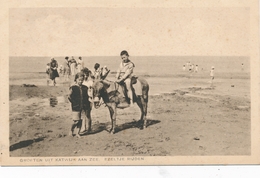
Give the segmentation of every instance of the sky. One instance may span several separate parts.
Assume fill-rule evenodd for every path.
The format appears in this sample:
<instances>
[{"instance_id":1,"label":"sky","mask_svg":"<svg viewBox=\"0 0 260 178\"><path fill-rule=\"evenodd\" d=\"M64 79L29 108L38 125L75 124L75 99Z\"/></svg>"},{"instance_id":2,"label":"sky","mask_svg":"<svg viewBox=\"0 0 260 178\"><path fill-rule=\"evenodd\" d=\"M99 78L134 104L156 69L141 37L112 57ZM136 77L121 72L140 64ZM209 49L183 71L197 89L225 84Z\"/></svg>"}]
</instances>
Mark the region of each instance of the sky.
<instances>
[{"instance_id":1,"label":"sky","mask_svg":"<svg viewBox=\"0 0 260 178\"><path fill-rule=\"evenodd\" d=\"M9 56L16 56L115 56L119 55L122 50L127 50L133 56L236 56L249 56L249 33L250 27L249 20L249 8L224 8L217 7L215 8L14 8L9 10Z\"/></svg>"}]
</instances>

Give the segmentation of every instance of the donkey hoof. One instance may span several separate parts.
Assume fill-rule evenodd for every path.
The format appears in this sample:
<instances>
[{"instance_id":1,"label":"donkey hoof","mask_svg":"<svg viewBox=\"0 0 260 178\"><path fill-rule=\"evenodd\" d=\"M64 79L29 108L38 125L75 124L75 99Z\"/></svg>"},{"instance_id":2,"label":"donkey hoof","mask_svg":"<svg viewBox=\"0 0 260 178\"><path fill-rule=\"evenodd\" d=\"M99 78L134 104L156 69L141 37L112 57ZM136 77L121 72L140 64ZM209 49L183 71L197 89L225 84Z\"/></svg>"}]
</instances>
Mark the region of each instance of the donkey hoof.
<instances>
[{"instance_id":1,"label":"donkey hoof","mask_svg":"<svg viewBox=\"0 0 260 178\"><path fill-rule=\"evenodd\" d=\"M147 127L144 126L140 127L140 130L145 130L146 128Z\"/></svg>"},{"instance_id":2,"label":"donkey hoof","mask_svg":"<svg viewBox=\"0 0 260 178\"><path fill-rule=\"evenodd\" d=\"M115 130L112 129L108 132L112 135L115 133Z\"/></svg>"}]
</instances>

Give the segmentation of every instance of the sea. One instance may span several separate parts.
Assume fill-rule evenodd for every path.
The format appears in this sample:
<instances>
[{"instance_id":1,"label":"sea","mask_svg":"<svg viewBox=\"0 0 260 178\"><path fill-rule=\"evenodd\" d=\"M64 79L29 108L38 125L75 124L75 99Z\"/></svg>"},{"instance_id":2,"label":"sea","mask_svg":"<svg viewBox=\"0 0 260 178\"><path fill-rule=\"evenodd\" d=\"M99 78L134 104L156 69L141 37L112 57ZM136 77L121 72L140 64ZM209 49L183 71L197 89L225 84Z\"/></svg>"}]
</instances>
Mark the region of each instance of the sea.
<instances>
[{"instance_id":1,"label":"sea","mask_svg":"<svg viewBox=\"0 0 260 178\"><path fill-rule=\"evenodd\" d=\"M131 56L130 59L135 65L134 72L135 75L145 77L149 83L150 87L150 94L156 95L163 93L170 93L177 89L184 87L190 87L190 85L199 85L203 86L208 85L209 75L212 65L215 68L216 82L221 82L220 77L225 78L250 79L250 58L246 56L194 56ZM50 61L52 57L9 57L9 73L10 79L14 76L20 76L17 78L23 78L22 76L26 76L25 78L32 76L33 77L34 73L40 73L45 74L46 66ZM84 62L84 66L92 70L93 70L95 63L99 63L102 66L107 66L111 71L108 78L114 80L116 71L122 59L118 56L81 56ZM183 65L187 65L188 62L198 66L198 73L193 74L192 78L197 77L194 81L196 83L191 83L190 76L186 66L185 72L183 69ZM21 80L21 82L25 82L38 85L46 83L36 79L31 79L26 81ZM63 65L65 61L65 57L55 57L59 65ZM15 84L21 84L17 79ZM78 55L73 57L77 59ZM59 81L56 83L59 85Z\"/></svg>"},{"instance_id":2,"label":"sea","mask_svg":"<svg viewBox=\"0 0 260 178\"><path fill-rule=\"evenodd\" d=\"M246 56L231 56L216 56L218 57L210 56L133 56L129 58L135 65L134 71L136 74L154 76L169 76L177 74L183 71L183 65L189 62L195 65L198 65L199 71L210 71L212 66L214 66L216 72L225 73L236 72L241 72L242 65L243 63L243 72L250 72L250 58ZM9 57L9 73L40 72L45 72L46 64L50 62L50 57ZM98 63L102 66L106 66L113 72L115 72L119 66L121 59L119 56L82 56L84 63L85 67L92 69L94 68L94 64ZM64 57L54 57L61 66L65 61ZM77 59L78 55L73 58Z\"/></svg>"}]
</instances>

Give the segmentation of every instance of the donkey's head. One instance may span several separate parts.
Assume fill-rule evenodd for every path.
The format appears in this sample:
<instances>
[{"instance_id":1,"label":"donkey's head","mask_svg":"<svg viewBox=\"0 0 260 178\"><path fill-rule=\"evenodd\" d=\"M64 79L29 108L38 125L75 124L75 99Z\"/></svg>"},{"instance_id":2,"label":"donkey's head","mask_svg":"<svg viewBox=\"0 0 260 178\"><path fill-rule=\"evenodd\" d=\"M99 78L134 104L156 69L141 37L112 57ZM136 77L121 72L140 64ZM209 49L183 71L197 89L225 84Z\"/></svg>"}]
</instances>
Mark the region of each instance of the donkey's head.
<instances>
[{"instance_id":1,"label":"donkey's head","mask_svg":"<svg viewBox=\"0 0 260 178\"><path fill-rule=\"evenodd\" d=\"M94 81L93 86L93 102L94 106L96 109L99 108L102 103L101 102L101 98L104 98L105 97L107 93L106 92L106 88L105 90L104 84L102 80L96 80L98 81Z\"/></svg>"}]
</instances>

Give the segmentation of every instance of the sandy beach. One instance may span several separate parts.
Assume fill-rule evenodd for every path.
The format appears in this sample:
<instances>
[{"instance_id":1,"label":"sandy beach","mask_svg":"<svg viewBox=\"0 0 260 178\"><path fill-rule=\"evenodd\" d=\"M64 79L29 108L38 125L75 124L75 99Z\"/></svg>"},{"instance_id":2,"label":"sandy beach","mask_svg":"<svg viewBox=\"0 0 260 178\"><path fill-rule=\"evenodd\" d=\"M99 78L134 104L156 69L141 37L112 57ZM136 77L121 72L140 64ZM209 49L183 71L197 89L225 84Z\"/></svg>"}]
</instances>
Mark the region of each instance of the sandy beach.
<instances>
[{"instance_id":1,"label":"sandy beach","mask_svg":"<svg viewBox=\"0 0 260 178\"><path fill-rule=\"evenodd\" d=\"M249 73L244 72L236 73L221 73L216 77L213 88L210 88L208 75L201 72L190 77L184 72L172 77L163 77L145 76L151 87L148 106L148 127L144 130L139 130L137 122L140 116L139 108L135 104L134 108L118 109L116 134L112 135L108 133L110 126L110 119L108 109L102 105L100 109L92 109L92 132L79 138L69 137L68 134L71 123L71 109L67 97L70 82L64 82L61 76L57 81L57 86L46 86L46 75L42 73L22 73L10 73L10 86L9 90L10 98L10 156L14 157L21 156L139 156L143 156L220 155L249 155L251 149L250 136L250 82ZM26 86L22 84L29 84L32 86Z\"/></svg>"}]
</instances>

